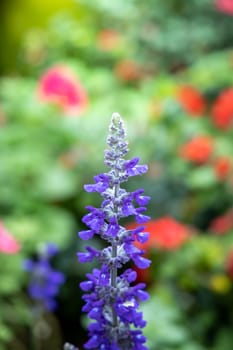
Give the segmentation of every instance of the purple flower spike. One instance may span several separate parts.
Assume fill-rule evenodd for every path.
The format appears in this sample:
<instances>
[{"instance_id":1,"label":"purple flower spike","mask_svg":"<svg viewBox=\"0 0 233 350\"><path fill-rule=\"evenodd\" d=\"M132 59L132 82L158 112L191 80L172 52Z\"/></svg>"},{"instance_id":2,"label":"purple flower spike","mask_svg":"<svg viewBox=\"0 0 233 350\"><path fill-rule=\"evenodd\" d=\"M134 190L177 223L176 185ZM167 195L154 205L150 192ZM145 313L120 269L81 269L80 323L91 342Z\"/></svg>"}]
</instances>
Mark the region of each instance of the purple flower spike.
<instances>
[{"instance_id":1,"label":"purple flower spike","mask_svg":"<svg viewBox=\"0 0 233 350\"><path fill-rule=\"evenodd\" d=\"M128 146L123 122L119 114L113 113L107 140L108 148L105 152L105 164L110 168L109 172L95 176L94 179L95 183L84 185L84 189L88 192L98 192L103 198L101 208L87 207L89 213L84 216L82 220L87 226L88 230L79 232L80 239L89 240L95 233L109 244L100 252L90 247L86 247L87 252L78 252L78 258L81 263L91 262L95 258L101 265L101 269L94 269L92 273L87 274L87 281L81 282L80 287L86 294L82 295L85 302L83 309L92 321L88 326L89 334L89 339L84 346L85 349L100 350L148 350L145 345L146 339L141 332L146 323L143 319L142 313L138 311L138 302L147 300L149 296L144 290L145 284L131 284L135 282L137 276L135 270L127 269L119 275L119 271L130 259L140 268L147 268L151 262L143 256L144 251L134 246L134 241L145 242L148 238L148 233L143 232L144 228L142 226L132 230L126 230L120 223L120 219L134 215L137 223L144 223L150 218L144 214L145 208L150 198L144 195L144 189L139 189L131 193L122 188L121 184L127 181L129 177L144 174L147 170L147 166L138 164L140 159L136 157L130 160L124 160L128 150Z\"/></svg>"}]
</instances>

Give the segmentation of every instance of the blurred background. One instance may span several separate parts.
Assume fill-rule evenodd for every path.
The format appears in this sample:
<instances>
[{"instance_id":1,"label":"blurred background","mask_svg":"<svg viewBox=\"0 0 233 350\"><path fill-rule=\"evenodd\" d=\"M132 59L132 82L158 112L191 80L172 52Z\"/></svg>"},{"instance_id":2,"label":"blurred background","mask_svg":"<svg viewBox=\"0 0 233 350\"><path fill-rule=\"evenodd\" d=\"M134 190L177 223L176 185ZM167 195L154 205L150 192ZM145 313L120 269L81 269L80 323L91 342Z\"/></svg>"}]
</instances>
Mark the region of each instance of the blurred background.
<instances>
[{"instance_id":1,"label":"blurred background","mask_svg":"<svg viewBox=\"0 0 233 350\"><path fill-rule=\"evenodd\" d=\"M0 350L29 350L61 349L65 340L81 347L86 338L86 318L81 314L82 299L78 284L93 266L79 265L75 254L86 246L76 234L84 228L81 221L86 205L100 206L100 197L83 192L83 184L92 182L93 176L105 170L103 159L106 139L111 114L116 111L121 114L126 124L130 146L130 157L140 156L141 162L149 165L149 174L130 181L127 185L128 191L142 186L151 197L148 210L151 220L146 226L151 238L143 247L152 261L151 269L138 273L138 280L147 282L151 298L141 306L148 324L145 331L150 350L233 350L233 344L233 74L233 0L148 0L143 2L138 0L62 0L50 1L28 0L2 0L0 4L0 220ZM51 261L53 267L67 277L57 296L57 309L38 315L35 302L28 291L31 276L23 268L24 259L36 259L43 246L49 242L54 242L60 251ZM98 247L102 244L95 238L92 243Z\"/></svg>"}]
</instances>

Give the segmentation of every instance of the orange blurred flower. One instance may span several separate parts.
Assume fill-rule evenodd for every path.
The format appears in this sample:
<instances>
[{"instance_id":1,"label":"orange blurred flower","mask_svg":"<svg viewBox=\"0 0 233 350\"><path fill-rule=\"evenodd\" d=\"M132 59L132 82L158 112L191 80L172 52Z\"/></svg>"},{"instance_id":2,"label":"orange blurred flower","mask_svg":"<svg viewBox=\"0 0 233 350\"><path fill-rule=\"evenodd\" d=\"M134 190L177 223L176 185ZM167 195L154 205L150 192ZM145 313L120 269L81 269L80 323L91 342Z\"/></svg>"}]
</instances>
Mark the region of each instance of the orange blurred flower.
<instances>
[{"instance_id":1,"label":"orange blurred flower","mask_svg":"<svg viewBox=\"0 0 233 350\"><path fill-rule=\"evenodd\" d=\"M214 168L216 176L219 180L223 180L227 178L231 171L232 163L231 159L230 158L225 156L226 157L219 157L214 163Z\"/></svg>"},{"instance_id":2,"label":"orange blurred flower","mask_svg":"<svg viewBox=\"0 0 233 350\"><path fill-rule=\"evenodd\" d=\"M87 95L82 86L73 73L69 68L63 65L55 65L47 70L40 78L38 85L37 92L38 97L40 101L50 103L54 103L60 106L63 111L68 115L77 115L83 112L87 106Z\"/></svg>"},{"instance_id":3,"label":"orange blurred flower","mask_svg":"<svg viewBox=\"0 0 233 350\"><path fill-rule=\"evenodd\" d=\"M211 137L207 136L197 136L185 144L180 147L179 152L180 156L185 159L193 162L197 164L202 164L206 163L209 159L213 151L213 140Z\"/></svg>"},{"instance_id":4,"label":"orange blurred flower","mask_svg":"<svg viewBox=\"0 0 233 350\"><path fill-rule=\"evenodd\" d=\"M18 252L21 248L20 244L16 241L14 237L9 233L1 221L0 223L0 252L7 254L14 254Z\"/></svg>"},{"instance_id":5,"label":"orange blurred flower","mask_svg":"<svg viewBox=\"0 0 233 350\"><path fill-rule=\"evenodd\" d=\"M209 229L215 233L219 235L225 234L233 229L233 209L230 209L224 214L215 218L211 223Z\"/></svg>"},{"instance_id":6,"label":"orange blurred flower","mask_svg":"<svg viewBox=\"0 0 233 350\"><path fill-rule=\"evenodd\" d=\"M204 98L200 92L195 88L191 86L180 86L177 91L177 99L185 111L191 115L197 117L201 116L204 112L206 108L206 103Z\"/></svg>"},{"instance_id":7,"label":"orange blurred flower","mask_svg":"<svg viewBox=\"0 0 233 350\"><path fill-rule=\"evenodd\" d=\"M97 38L97 44L100 49L104 51L111 51L118 47L120 43L121 38L120 34L116 31L111 29L105 29L100 32Z\"/></svg>"},{"instance_id":8,"label":"orange blurred flower","mask_svg":"<svg viewBox=\"0 0 233 350\"><path fill-rule=\"evenodd\" d=\"M138 64L135 61L131 60L121 60L115 67L115 72L118 78L124 81L134 81L140 79L142 76L142 71Z\"/></svg>"},{"instance_id":9,"label":"orange blurred flower","mask_svg":"<svg viewBox=\"0 0 233 350\"><path fill-rule=\"evenodd\" d=\"M229 89L223 91L217 98L213 105L212 110L212 116L214 124L219 128L225 130L230 128L233 124L233 88L229 88Z\"/></svg>"},{"instance_id":10,"label":"orange blurred flower","mask_svg":"<svg viewBox=\"0 0 233 350\"><path fill-rule=\"evenodd\" d=\"M227 14L232 15L233 15L233 1L231 0L215 0L215 5L218 10Z\"/></svg>"}]
</instances>

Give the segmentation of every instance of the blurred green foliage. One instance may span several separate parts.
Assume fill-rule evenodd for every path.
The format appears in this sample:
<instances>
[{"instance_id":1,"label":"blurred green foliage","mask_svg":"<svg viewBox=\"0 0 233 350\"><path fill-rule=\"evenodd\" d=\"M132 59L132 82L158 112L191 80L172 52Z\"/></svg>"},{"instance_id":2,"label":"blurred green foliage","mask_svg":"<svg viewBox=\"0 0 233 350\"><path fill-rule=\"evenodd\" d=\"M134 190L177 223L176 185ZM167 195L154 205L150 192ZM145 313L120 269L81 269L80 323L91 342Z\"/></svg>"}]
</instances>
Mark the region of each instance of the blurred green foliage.
<instances>
[{"instance_id":1,"label":"blurred green foliage","mask_svg":"<svg viewBox=\"0 0 233 350\"><path fill-rule=\"evenodd\" d=\"M24 35L33 28L45 28L51 16L60 11L74 12L76 8L72 0L62 0L43 2L36 0L2 0L0 4L0 29L1 33L0 40L1 49L0 64L0 73L16 71L17 62L19 58L19 51Z\"/></svg>"},{"instance_id":2,"label":"blurred green foliage","mask_svg":"<svg viewBox=\"0 0 233 350\"><path fill-rule=\"evenodd\" d=\"M151 200L148 212L153 219L169 215L191 227L192 236L186 244L174 251L165 251L152 247L149 253L153 261L148 281L151 298L142 308L148 321L146 333L150 350L177 350L232 349L232 276L226 266L229 253L233 248L232 225L224 235L214 235L211 223L232 208L233 187L232 168L225 178L220 179L216 174L215 163L220 157L228 157L232 160L232 128L220 129L213 123L212 108L219 94L233 85L232 16L218 12L211 0L168 0L162 3L156 0L144 1L94 1L72 3L73 13L62 13L51 18L46 29L42 28L46 20L36 22L30 14L37 9L47 17L55 3L45 4L22 2L17 5L24 14L24 28L32 27L21 43L16 66L9 57L9 67L18 74L2 76L0 83L0 219L22 246L18 255L6 255L0 252L1 279L0 288L0 350L27 350L30 342L31 305L26 292L27 278L22 270L23 259L34 254L44 241L56 242L62 251L53 263L67 275L67 281L59 297L59 308L54 316L48 316L47 322L55 332L54 340L61 337L80 346L85 338L80 312L81 296L77 285L91 267L77 265L75 252L84 246L75 233L82 226L81 219L87 205L99 205L100 199L84 192L82 184L92 182L92 176L104 171L103 156L110 115L115 111L119 111L126 123L130 145L130 156L140 156L143 163L149 163L148 175L127 184L129 189L144 187ZM58 64L67 66L79 80L88 97L88 106L80 115L68 116L57 103L46 103L38 98L38 85L45 71ZM206 163L200 165L182 158L179 149L184 144L197 135L210 135L214 144L213 154ZM183 107L176 94L182 85L196 88L202 95L206 105L202 115L194 116ZM10 24L18 11L5 3L5 17ZM8 51L15 38L12 30ZM100 247L101 243L97 240L93 243ZM61 332L55 324L60 322ZM7 71L6 66L2 64L1 69ZM64 4L60 0L56 8Z\"/></svg>"}]
</instances>

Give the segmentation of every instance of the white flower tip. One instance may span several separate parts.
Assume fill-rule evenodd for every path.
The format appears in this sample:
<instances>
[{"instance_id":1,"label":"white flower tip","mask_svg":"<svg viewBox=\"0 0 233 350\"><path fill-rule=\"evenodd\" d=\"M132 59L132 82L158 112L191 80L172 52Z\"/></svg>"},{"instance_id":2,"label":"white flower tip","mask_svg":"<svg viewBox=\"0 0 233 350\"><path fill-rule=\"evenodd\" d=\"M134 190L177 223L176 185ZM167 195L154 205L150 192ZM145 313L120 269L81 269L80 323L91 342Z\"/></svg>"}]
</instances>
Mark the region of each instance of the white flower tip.
<instances>
[{"instance_id":1,"label":"white flower tip","mask_svg":"<svg viewBox=\"0 0 233 350\"><path fill-rule=\"evenodd\" d=\"M120 114L116 112L115 111L112 115L112 118L115 119L121 118Z\"/></svg>"},{"instance_id":2,"label":"white flower tip","mask_svg":"<svg viewBox=\"0 0 233 350\"><path fill-rule=\"evenodd\" d=\"M112 116L111 121L113 125L118 125L123 123L123 122L119 113L115 112L112 114Z\"/></svg>"}]
</instances>

